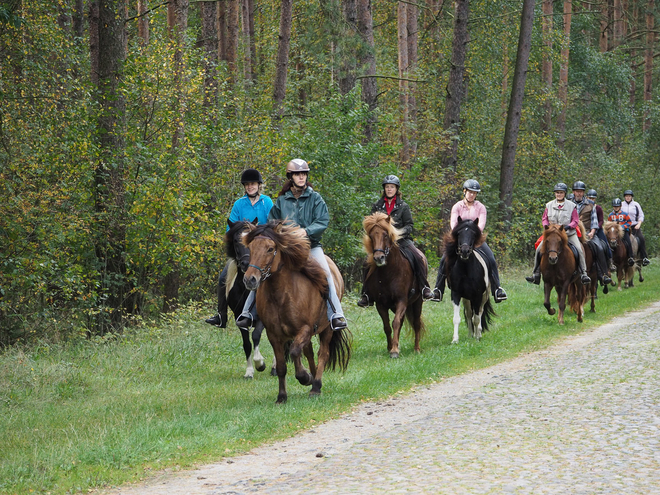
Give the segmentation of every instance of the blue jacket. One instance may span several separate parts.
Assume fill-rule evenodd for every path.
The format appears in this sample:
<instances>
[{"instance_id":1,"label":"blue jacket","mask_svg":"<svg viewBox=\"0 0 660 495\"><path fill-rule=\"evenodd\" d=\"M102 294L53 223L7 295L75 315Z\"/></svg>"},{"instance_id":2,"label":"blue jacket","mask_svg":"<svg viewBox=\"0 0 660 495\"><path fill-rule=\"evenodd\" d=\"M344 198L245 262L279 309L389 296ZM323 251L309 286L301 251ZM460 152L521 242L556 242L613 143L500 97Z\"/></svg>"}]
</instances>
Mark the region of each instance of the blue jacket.
<instances>
[{"instance_id":1,"label":"blue jacket","mask_svg":"<svg viewBox=\"0 0 660 495\"><path fill-rule=\"evenodd\" d=\"M248 221L252 222L255 218L258 220L258 224L263 224L267 222L269 213L273 205L272 199L268 196L261 194L259 199L253 206L247 194L246 194L235 202L230 213L229 220L234 223L240 221ZM228 225L226 230L229 230Z\"/></svg>"}]
</instances>

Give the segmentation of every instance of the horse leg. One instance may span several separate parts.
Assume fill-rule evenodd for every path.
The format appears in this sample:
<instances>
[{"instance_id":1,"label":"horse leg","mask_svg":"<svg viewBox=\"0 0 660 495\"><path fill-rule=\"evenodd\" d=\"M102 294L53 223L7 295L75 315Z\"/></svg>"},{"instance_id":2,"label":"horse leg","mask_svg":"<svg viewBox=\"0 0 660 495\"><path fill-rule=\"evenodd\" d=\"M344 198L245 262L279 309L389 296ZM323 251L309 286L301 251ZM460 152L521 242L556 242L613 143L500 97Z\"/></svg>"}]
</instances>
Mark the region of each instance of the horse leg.
<instances>
[{"instance_id":1,"label":"horse leg","mask_svg":"<svg viewBox=\"0 0 660 495\"><path fill-rule=\"evenodd\" d=\"M311 347L311 329L308 325L304 325L301 329L291 345L289 354L294 364L295 370L295 376L299 383L304 386L311 385L312 381L312 376L308 370L303 366L301 357L302 357L303 352L309 361L309 354ZM313 363L313 353L311 362Z\"/></svg>"},{"instance_id":2,"label":"horse leg","mask_svg":"<svg viewBox=\"0 0 660 495\"><path fill-rule=\"evenodd\" d=\"M420 346L420 342L422 331L422 322L421 318L422 310L423 300L420 296L407 310L406 315L411 322L414 332L414 336L415 340L414 349L417 354L421 352Z\"/></svg>"},{"instance_id":3,"label":"horse leg","mask_svg":"<svg viewBox=\"0 0 660 495\"><path fill-rule=\"evenodd\" d=\"M552 285L548 282L544 282L544 305L549 315L553 316L556 312L556 310L551 306L550 297L552 289Z\"/></svg>"},{"instance_id":4,"label":"horse leg","mask_svg":"<svg viewBox=\"0 0 660 495\"><path fill-rule=\"evenodd\" d=\"M312 388L309 393L310 397L318 396L320 394L322 386L322 376L330 355L330 342L333 336L332 330L328 328L319 334L319 346L317 358L318 362L314 372L314 376L312 382Z\"/></svg>"},{"instance_id":5,"label":"horse leg","mask_svg":"<svg viewBox=\"0 0 660 495\"><path fill-rule=\"evenodd\" d=\"M475 306L471 302L470 307L472 314L472 319L473 335L476 340L480 341L482 334L481 316L483 312L483 307L480 307L480 311L475 311Z\"/></svg>"},{"instance_id":6,"label":"horse leg","mask_svg":"<svg viewBox=\"0 0 660 495\"><path fill-rule=\"evenodd\" d=\"M558 314L558 318L559 324L564 325L564 314L565 310L567 293L568 289L567 287L568 283L563 285L565 286L560 287L558 291L557 290L558 296L558 308L559 306Z\"/></svg>"},{"instance_id":7,"label":"horse leg","mask_svg":"<svg viewBox=\"0 0 660 495\"><path fill-rule=\"evenodd\" d=\"M265 360L259 350L260 341L264 326L262 322L258 320L252 333L253 351L252 355L254 367L260 372L264 371L266 367Z\"/></svg>"},{"instance_id":8,"label":"horse leg","mask_svg":"<svg viewBox=\"0 0 660 495\"><path fill-rule=\"evenodd\" d=\"M468 333L469 337L475 338L476 337L475 333L474 320L473 321L474 316L474 312L472 304L470 300L463 298L463 311L467 327L468 327Z\"/></svg>"},{"instance_id":9,"label":"horse leg","mask_svg":"<svg viewBox=\"0 0 660 495\"><path fill-rule=\"evenodd\" d=\"M454 332L452 344L457 344L459 341L459 326L461 321L460 308L460 298L458 301L454 301L453 293L452 296L452 302L454 310L453 318Z\"/></svg>"},{"instance_id":10,"label":"horse leg","mask_svg":"<svg viewBox=\"0 0 660 495\"><path fill-rule=\"evenodd\" d=\"M595 300L596 300L598 285L592 282L591 287L590 294L591 292L591 305L590 310L591 312L595 313Z\"/></svg>"},{"instance_id":11,"label":"horse leg","mask_svg":"<svg viewBox=\"0 0 660 495\"><path fill-rule=\"evenodd\" d=\"M641 264L637 266L636 265L637 272L638 270L639 277L639 281L640 283L644 281L644 279L642 273L642 266Z\"/></svg>"},{"instance_id":12,"label":"horse leg","mask_svg":"<svg viewBox=\"0 0 660 495\"><path fill-rule=\"evenodd\" d=\"M387 307L383 305L379 302L375 305L383 323L383 328L386 336L388 353L392 348L392 330L389 319L389 311Z\"/></svg>"},{"instance_id":13,"label":"horse leg","mask_svg":"<svg viewBox=\"0 0 660 495\"><path fill-rule=\"evenodd\" d=\"M279 390L276 402L278 404L282 404L287 401L286 382L287 365L286 365L284 349L283 343L275 340L269 333L269 340L274 352L276 364L276 371L278 378L279 386Z\"/></svg>"},{"instance_id":14,"label":"horse leg","mask_svg":"<svg viewBox=\"0 0 660 495\"><path fill-rule=\"evenodd\" d=\"M400 332L403 325L406 309L407 304L403 301L399 301L396 306L395 315L393 319L392 326L392 330L393 334L392 339L392 347L390 351L390 358L398 358L400 353L399 346Z\"/></svg>"},{"instance_id":15,"label":"horse leg","mask_svg":"<svg viewBox=\"0 0 660 495\"><path fill-rule=\"evenodd\" d=\"M246 370L244 377L246 379L252 379L254 375L253 361L252 356L252 345L250 340L250 336L248 330L241 328L239 328L242 338L243 345L243 349L245 354L247 363Z\"/></svg>"}]
</instances>

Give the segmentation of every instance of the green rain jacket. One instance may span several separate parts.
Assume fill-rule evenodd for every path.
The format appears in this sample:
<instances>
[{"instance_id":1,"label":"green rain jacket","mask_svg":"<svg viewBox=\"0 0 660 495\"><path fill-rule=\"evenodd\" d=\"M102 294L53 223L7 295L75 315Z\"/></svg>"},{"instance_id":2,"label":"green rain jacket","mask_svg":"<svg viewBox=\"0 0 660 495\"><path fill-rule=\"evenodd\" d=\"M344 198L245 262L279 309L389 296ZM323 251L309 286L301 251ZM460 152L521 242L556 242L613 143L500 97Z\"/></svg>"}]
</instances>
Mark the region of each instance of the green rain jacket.
<instances>
[{"instance_id":1,"label":"green rain jacket","mask_svg":"<svg viewBox=\"0 0 660 495\"><path fill-rule=\"evenodd\" d=\"M275 220L286 219L293 222L305 230L310 240L311 246L313 248L321 245L321 238L323 233L329 225L329 214L327 206L320 194L308 186L297 199L290 190L278 197L268 216L268 220Z\"/></svg>"}]
</instances>

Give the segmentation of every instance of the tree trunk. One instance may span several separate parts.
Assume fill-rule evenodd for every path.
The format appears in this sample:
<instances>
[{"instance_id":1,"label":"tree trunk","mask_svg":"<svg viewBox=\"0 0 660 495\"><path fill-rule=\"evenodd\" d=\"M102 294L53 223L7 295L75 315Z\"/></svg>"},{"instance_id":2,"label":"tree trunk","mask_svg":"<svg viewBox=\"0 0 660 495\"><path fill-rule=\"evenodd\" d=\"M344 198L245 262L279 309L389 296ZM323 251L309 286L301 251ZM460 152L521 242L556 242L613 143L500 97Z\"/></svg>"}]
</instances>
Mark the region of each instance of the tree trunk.
<instances>
[{"instance_id":1,"label":"tree trunk","mask_svg":"<svg viewBox=\"0 0 660 495\"><path fill-rule=\"evenodd\" d=\"M646 44L644 60L644 101L646 105L644 112L643 130L648 131L651 126L650 112L648 106L652 100L653 55L654 57L655 25L654 6L655 0L648 0L646 12Z\"/></svg>"},{"instance_id":2,"label":"tree trunk","mask_svg":"<svg viewBox=\"0 0 660 495\"><path fill-rule=\"evenodd\" d=\"M216 27L218 42L218 61L227 61L227 15L226 0L219 0L217 3L217 18Z\"/></svg>"},{"instance_id":3,"label":"tree trunk","mask_svg":"<svg viewBox=\"0 0 660 495\"><path fill-rule=\"evenodd\" d=\"M571 31L572 7L572 0L564 0L563 6L564 10L563 14L564 26L563 32L564 36L560 57L560 67L558 95L561 105L561 110L558 118L557 125L559 137L558 146L563 150L565 139L566 115L568 103L568 77L570 49Z\"/></svg>"},{"instance_id":4,"label":"tree trunk","mask_svg":"<svg viewBox=\"0 0 660 495\"><path fill-rule=\"evenodd\" d=\"M455 0L454 20L451 65L445 100L444 129L449 140L449 144L442 154L442 167L446 184L455 184L456 180L458 141L460 130L460 114L461 106L465 93L465 64L467 48L469 37L468 27L469 9L469 0ZM449 195L443 199L442 213L443 225L448 225L452 206L454 189L452 188Z\"/></svg>"},{"instance_id":5,"label":"tree trunk","mask_svg":"<svg viewBox=\"0 0 660 495\"><path fill-rule=\"evenodd\" d=\"M339 87L341 94L345 95L351 91L355 86L356 80L356 63L352 53L347 53L349 50L343 50L341 62L340 73L338 81ZM339 35L352 40L356 35L357 19L357 7L356 0L342 0L342 11L347 28L341 30Z\"/></svg>"},{"instance_id":6,"label":"tree trunk","mask_svg":"<svg viewBox=\"0 0 660 495\"><path fill-rule=\"evenodd\" d=\"M550 132L552 121L552 104L551 100L553 81L552 52L553 20L553 0L542 0L542 7L543 11L542 26L543 45L544 45L542 61L542 77L545 87L544 117L541 123L541 129L546 132Z\"/></svg>"},{"instance_id":7,"label":"tree trunk","mask_svg":"<svg viewBox=\"0 0 660 495\"><path fill-rule=\"evenodd\" d=\"M365 71L365 76L361 79L362 95L362 100L368 105L369 113L364 129L365 138L365 142L370 143L376 138L377 130L376 107L377 109L377 90L376 67L375 48L373 26L373 19L371 5L371 0L357 0L357 11L358 31L366 47L363 58L360 62Z\"/></svg>"},{"instance_id":8,"label":"tree trunk","mask_svg":"<svg viewBox=\"0 0 660 495\"><path fill-rule=\"evenodd\" d=\"M150 33L149 28L149 15L147 12L147 6L148 0L138 0L137 4L138 22L138 36L140 39L142 44L145 46L149 44L149 37Z\"/></svg>"},{"instance_id":9,"label":"tree trunk","mask_svg":"<svg viewBox=\"0 0 660 495\"><path fill-rule=\"evenodd\" d=\"M601 0L600 32L599 45L600 51L604 53L608 51L610 47L611 29L611 18L610 5L609 0Z\"/></svg>"},{"instance_id":10,"label":"tree trunk","mask_svg":"<svg viewBox=\"0 0 660 495\"><path fill-rule=\"evenodd\" d=\"M407 4L407 25L408 37L407 41L408 49L408 75L415 75L418 63L418 35L419 9L417 5ZM409 114L409 139L411 158L414 161L417 149L417 116L416 93L416 84L410 81L409 86L408 102Z\"/></svg>"},{"instance_id":11,"label":"tree trunk","mask_svg":"<svg viewBox=\"0 0 660 495\"><path fill-rule=\"evenodd\" d=\"M248 29L250 41L250 47L249 45L251 64L252 83L256 82L256 76L257 72L255 67L258 67L258 62L257 57L256 46L255 31L254 16L256 11L255 9L254 0L246 0L248 4L248 8L250 13L249 18L249 24Z\"/></svg>"},{"instance_id":12,"label":"tree trunk","mask_svg":"<svg viewBox=\"0 0 660 495\"><path fill-rule=\"evenodd\" d=\"M84 34L84 0L75 0L74 9L72 18L73 22L73 31L74 35L78 38L83 38Z\"/></svg>"},{"instance_id":13,"label":"tree trunk","mask_svg":"<svg viewBox=\"0 0 660 495\"><path fill-rule=\"evenodd\" d=\"M126 237L126 209L125 200L123 142L125 106L125 99L120 87L123 76L123 65L125 57L124 44L125 31L124 24L125 0L99 0L90 4L90 26L95 32L90 31L90 42L93 61L92 66L98 69L93 77L97 80L98 110L96 129L96 137L99 148L99 160L96 166L94 194L95 203L97 243L95 248L101 282L100 295L104 299L99 316L97 330L101 333L123 327L124 305L128 291L126 279L125 249Z\"/></svg>"},{"instance_id":14,"label":"tree trunk","mask_svg":"<svg viewBox=\"0 0 660 495\"><path fill-rule=\"evenodd\" d=\"M623 9L621 0L613 0L613 6L612 13L613 17L612 26L613 37L612 44L613 48L615 48L621 44L623 40L624 25L623 16Z\"/></svg>"},{"instance_id":15,"label":"tree trunk","mask_svg":"<svg viewBox=\"0 0 660 495\"><path fill-rule=\"evenodd\" d=\"M99 71L98 63L99 65L99 0L91 0L89 6L89 38L90 60L90 75L91 81L94 86L98 86L99 79L98 75Z\"/></svg>"},{"instance_id":16,"label":"tree trunk","mask_svg":"<svg viewBox=\"0 0 660 495\"><path fill-rule=\"evenodd\" d=\"M399 1L397 15L398 39L398 63L399 85L399 103L401 115L400 119L401 125L401 149L399 157L401 166L404 168L410 167L410 151L408 134L409 118L408 95L408 53L407 8L407 4Z\"/></svg>"},{"instance_id":17,"label":"tree trunk","mask_svg":"<svg viewBox=\"0 0 660 495\"><path fill-rule=\"evenodd\" d=\"M274 112L275 120L279 122L283 116L284 110L284 100L286 93L286 86L290 39L292 24L292 0L282 0L279 33L279 39L276 63L276 72L274 86Z\"/></svg>"},{"instance_id":18,"label":"tree trunk","mask_svg":"<svg viewBox=\"0 0 660 495\"><path fill-rule=\"evenodd\" d=\"M217 15L216 8L218 2L205 1L200 3L201 29L202 46L204 53L203 65L204 69L204 90L203 107L207 109L207 115L213 102L215 102L217 89L217 66L218 62L217 55L217 36L216 23Z\"/></svg>"},{"instance_id":19,"label":"tree trunk","mask_svg":"<svg viewBox=\"0 0 660 495\"><path fill-rule=\"evenodd\" d=\"M531 43L534 15L534 0L524 0L523 4L519 37L515 68L504 136L502 158L500 168L500 208L504 234L508 233L511 227L512 215L511 207L512 203L514 170L517 140L521 119L521 115L528 64L531 48Z\"/></svg>"},{"instance_id":20,"label":"tree trunk","mask_svg":"<svg viewBox=\"0 0 660 495\"><path fill-rule=\"evenodd\" d=\"M254 79L253 72L253 68L252 53L250 49L252 43L250 36L251 13L249 5L249 0L241 0L242 37L243 45L243 62L244 66L243 69L246 89L251 87Z\"/></svg>"},{"instance_id":21,"label":"tree trunk","mask_svg":"<svg viewBox=\"0 0 660 495\"><path fill-rule=\"evenodd\" d=\"M227 38L226 57L230 87L232 88L238 79L237 72L238 69L237 64L239 32L239 0L228 0L226 17L227 21Z\"/></svg>"}]
</instances>

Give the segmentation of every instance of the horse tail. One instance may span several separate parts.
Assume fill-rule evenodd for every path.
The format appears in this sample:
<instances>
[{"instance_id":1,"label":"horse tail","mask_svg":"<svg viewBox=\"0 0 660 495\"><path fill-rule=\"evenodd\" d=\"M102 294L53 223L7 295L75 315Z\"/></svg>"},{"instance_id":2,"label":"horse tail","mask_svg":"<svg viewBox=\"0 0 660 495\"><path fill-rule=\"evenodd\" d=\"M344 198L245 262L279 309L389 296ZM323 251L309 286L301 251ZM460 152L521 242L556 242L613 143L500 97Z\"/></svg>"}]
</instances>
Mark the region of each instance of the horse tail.
<instances>
[{"instance_id":1,"label":"horse tail","mask_svg":"<svg viewBox=\"0 0 660 495\"><path fill-rule=\"evenodd\" d=\"M415 304L408 306L406 310L404 322L404 327L407 333L415 334L414 333ZM420 326L419 335L420 339L423 338L427 330L423 318L422 320L421 313L419 317L420 321Z\"/></svg>"},{"instance_id":2,"label":"horse tail","mask_svg":"<svg viewBox=\"0 0 660 495\"><path fill-rule=\"evenodd\" d=\"M495 312L492 303L489 297L484 307L484 310L482 314L481 319L482 331L486 331L489 330L489 326L491 322L493 317L498 315Z\"/></svg>"},{"instance_id":3,"label":"horse tail","mask_svg":"<svg viewBox=\"0 0 660 495\"><path fill-rule=\"evenodd\" d=\"M332 337L329 346L329 359L326 368L328 367L334 371L338 365L341 371L346 371L351 355L351 333L346 329L339 331L332 331Z\"/></svg>"}]
</instances>

